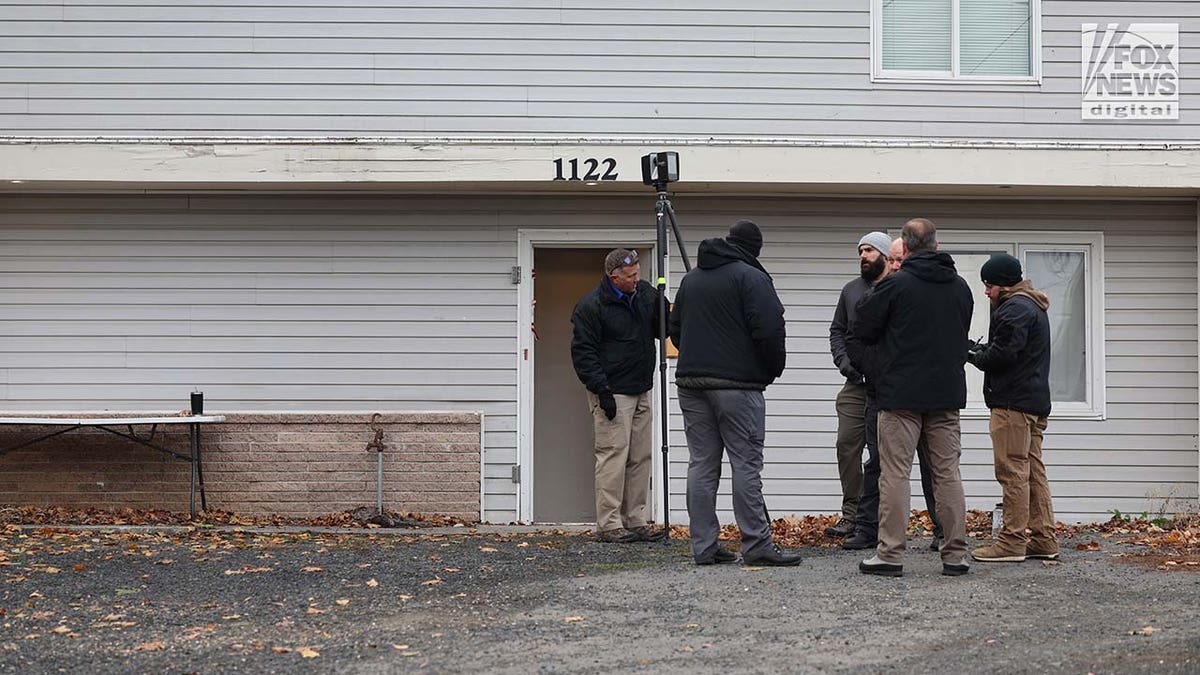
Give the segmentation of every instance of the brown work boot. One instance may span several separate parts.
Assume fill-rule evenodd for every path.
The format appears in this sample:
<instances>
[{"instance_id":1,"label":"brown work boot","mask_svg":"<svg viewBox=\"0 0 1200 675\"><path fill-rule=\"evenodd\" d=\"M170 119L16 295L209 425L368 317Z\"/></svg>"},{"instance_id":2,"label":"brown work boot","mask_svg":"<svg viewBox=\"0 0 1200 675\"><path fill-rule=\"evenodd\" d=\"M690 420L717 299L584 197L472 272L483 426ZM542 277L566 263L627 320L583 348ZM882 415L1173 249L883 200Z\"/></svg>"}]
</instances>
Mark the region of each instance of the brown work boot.
<instances>
[{"instance_id":1,"label":"brown work boot","mask_svg":"<svg viewBox=\"0 0 1200 675\"><path fill-rule=\"evenodd\" d=\"M600 541L608 543L630 543L639 541L638 535L623 528L616 528L611 530L599 531L596 535Z\"/></svg>"},{"instance_id":2,"label":"brown work boot","mask_svg":"<svg viewBox=\"0 0 1200 675\"><path fill-rule=\"evenodd\" d=\"M649 542L656 542L661 541L667 538L668 534L665 529L653 529L648 526L640 526L638 527L628 528L628 531L635 535L638 541Z\"/></svg>"},{"instance_id":3,"label":"brown work boot","mask_svg":"<svg viewBox=\"0 0 1200 675\"><path fill-rule=\"evenodd\" d=\"M1057 560L1060 555L1056 544L1053 548L1048 548L1036 547L1031 544L1026 549L1026 559L1045 560Z\"/></svg>"},{"instance_id":4,"label":"brown work boot","mask_svg":"<svg viewBox=\"0 0 1200 675\"><path fill-rule=\"evenodd\" d=\"M972 551L971 555L976 561L985 562L1023 562L1027 557L1025 552L1010 550L1003 548L1000 545L997 544L978 548Z\"/></svg>"}]
</instances>

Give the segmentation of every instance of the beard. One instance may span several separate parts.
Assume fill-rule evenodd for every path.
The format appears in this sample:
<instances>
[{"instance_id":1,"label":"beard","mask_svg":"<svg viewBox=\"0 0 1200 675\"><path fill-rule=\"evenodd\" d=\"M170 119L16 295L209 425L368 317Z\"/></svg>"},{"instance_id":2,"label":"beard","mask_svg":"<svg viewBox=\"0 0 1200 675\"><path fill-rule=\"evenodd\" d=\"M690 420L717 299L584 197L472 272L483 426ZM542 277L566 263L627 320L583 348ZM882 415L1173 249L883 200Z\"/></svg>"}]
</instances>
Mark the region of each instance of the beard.
<instances>
[{"instance_id":1,"label":"beard","mask_svg":"<svg viewBox=\"0 0 1200 675\"><path fill-rule=\"evenodd\" d=\"M875 281L881 277L888 262L881 256L870 262L865 261L860 264L860 272L863 279L867 281Z\"/></svg>"}]
</instances>

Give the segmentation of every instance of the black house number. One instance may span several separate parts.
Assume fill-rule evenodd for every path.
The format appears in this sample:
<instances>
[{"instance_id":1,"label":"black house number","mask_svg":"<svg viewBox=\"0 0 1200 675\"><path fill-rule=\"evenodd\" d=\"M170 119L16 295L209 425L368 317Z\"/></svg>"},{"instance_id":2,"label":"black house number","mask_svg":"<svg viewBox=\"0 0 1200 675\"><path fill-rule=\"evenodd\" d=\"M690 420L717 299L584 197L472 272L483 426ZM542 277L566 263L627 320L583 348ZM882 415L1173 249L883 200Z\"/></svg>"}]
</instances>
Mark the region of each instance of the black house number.
<instances>
[{"instance_id":1,"label":"black house number","mask_svg":"<svg viewBox=\"0 0 1200 675\"><path fill-rule=\"evenodd\" d=\"M606 158L602 160L591 158L580 159L576 158L566 159L558 158L553 160L555 168L555 175L554 180L587 181L615 181L619 177L616 168L616 160L612 158ZM581 164L584 174L580 175ZM603 167L603 173L600 172Z\"/></svg>"}]
</instances>

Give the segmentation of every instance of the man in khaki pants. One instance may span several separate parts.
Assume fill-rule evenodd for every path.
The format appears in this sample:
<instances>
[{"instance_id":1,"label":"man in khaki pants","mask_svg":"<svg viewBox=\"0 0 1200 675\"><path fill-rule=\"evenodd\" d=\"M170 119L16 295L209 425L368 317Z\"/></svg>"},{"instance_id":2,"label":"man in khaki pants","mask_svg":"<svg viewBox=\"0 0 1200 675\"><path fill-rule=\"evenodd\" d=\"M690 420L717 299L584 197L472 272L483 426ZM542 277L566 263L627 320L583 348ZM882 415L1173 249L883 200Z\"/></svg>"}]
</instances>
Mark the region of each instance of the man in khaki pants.
<instances>
[{"instance_id":1,"label":"man in khaki pants","mask_svg":"<svg viewBox=\"0 0 1200 675\"><path fill-rule=\"evenodd\" d=\"M1003 490L1004 521L995 544L975 549L971 557L982 562L1020 562L1026 559L1056 559L1058 555L1051 498L1041 451L1043 435L1051 408L1049 374L1051 354L1047 296L1023 278L1019 260L1008 254L995 254L981 268L981 278L992 307L988 343L971 349L967 360L984 372L984 397L990 411L990 432L993 443L995 475Z\"/></svg>"},{"instance_id":2,"label":"man in khaki pants","mask_svg":"<svg viewBox=\"0 0 1200 675\"><path fill-rule=\"evenodd\" d=\"M612 543L662 540L667 532L648 528L646 516L651 468L653 410L650 395L656 361L655 340L660 313L660 294L652 285L640 280L638 252L621 248L612 250L604 260L604 276L597 287L579 300L573 314L572 360L577 376L586 388L594 428L596 521L599 540Z\"/></svg>"},{"instance_id":3,"label":"man in khaki pants","mask_svg":"<svg viewBox=\"0 0 1200 675\"><path fill-rule=\"evenodd\" d=\"M937 250L936 228L931 221L919 218L905 223L901 235L906 258L899 271L884 277L860 303L857 318L850 330L864 345L876 345L876 356L882 366L875 381L881 474L878 543L875 556L861 562L858 569L866 575L901 576L910 505L910 474L918 440L926 436L939 522L946 536L940 548L943 575L955 576L967 573L965 530L965 502L959 467L960 441L959 411L966 405L965 364L973 302L968 284L958 275L952 257Z\"/></svg>"}]
</instances>

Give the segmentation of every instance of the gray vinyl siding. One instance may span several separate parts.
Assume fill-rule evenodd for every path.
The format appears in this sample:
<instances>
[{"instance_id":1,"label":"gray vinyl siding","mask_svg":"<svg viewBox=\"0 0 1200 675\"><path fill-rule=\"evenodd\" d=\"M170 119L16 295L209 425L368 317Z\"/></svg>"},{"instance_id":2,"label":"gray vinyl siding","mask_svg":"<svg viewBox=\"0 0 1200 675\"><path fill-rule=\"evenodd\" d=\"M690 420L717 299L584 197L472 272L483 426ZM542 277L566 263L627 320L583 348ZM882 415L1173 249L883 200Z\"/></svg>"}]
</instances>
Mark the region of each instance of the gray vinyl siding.
<instances>
[{"instance_id":1,"label":"gray vinyl siding","mask_svg":"<svg viewBox=\"0 0 1200 675\"><path fill-rule=\"evenodd\" d=\"M485 518L496 523L517 519L517 486L509 479L517 458L517 289L509 280L520 228L644 229L650 211L644 199L336 196L0 196L0 411L172 411L184 408L189 390L203 388L212 411L477 410L485 412ZM1050 420L1045 454L1060 519L1102 519L1110 508L1133 513L1197 497L1197 376L1196 209L1193 202L759 199L680 197L674 202L692 251L701 237L721 234L735 217L753 216L767 232L763 259L787 305L789 365L782 379L769 389L765 487L773 514L835 511L840 501L833 448L836 423L832 401L841 383L828 354L828 324L841 285L856 274L855 242L867 230L896 228L904 217L920 213L953 230L1104 231L1108 420ZM965 420L963 470L970 507L987 508L997 497L985 420ZM686 454L676 405L672 402L673 522L682 522Z\"/></svg>"},{"instance_id":2,"label":"gray vinyl siding","mask_svg":"<svg viewBox=\"0 0 1200 675\"><path fill-rule=\"evenodd\" d=\"M32 2L0 5L0 134L20 136L169 136L550 135L601 136L874 137L1166 141L1200 140L1196 105L1200 74L1200 3L1147 0L1042 3L1043 83L1030 85L871 83L869 0L687 0L666 6L627 0L598 7L581 0L423 0L417 4L362 0L352 6L299 0L255 0L214 4L212 0ZM1182 46L1181 119L1176 122L1083 122L1080 118L1080 23L1178 21Z\"/></svg>"}]
</instances>

